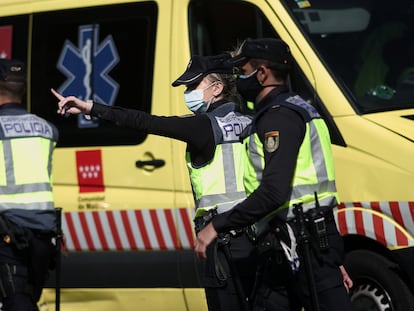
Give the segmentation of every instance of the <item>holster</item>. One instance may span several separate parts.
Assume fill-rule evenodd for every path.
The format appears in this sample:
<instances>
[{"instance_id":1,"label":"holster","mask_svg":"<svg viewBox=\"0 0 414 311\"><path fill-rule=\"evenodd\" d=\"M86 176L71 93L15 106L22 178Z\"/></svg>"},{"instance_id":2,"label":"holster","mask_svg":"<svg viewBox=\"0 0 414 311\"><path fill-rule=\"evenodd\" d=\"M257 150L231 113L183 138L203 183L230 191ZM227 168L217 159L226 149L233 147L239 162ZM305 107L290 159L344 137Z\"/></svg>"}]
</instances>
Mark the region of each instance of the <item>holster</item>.
<instances>
[{"instance_id":1,"label":"holster","mask_svg":"<svg viewBox=\"0 0 414 311\"><path fill-rule=\"evenodd\" d=\"M33 288L27 283L28 277L28 269L24 266L9 264L0 264L0 297L4 298L12 296L18 293L25 293L31 295L33 294Z\"/></svg>"},{"instance_id":2,"label":"holster","mask_svg":"<svg viewBox=\"0 0 414 311\"><path fill-rule=\"evenodd\" d=\"M272 232L269 232L256 242L256 248L259 255L262 255L273 256L275 253L283 251L282 250L279 239L274 231L270 231Z\"/></svg>"}]
</instances>

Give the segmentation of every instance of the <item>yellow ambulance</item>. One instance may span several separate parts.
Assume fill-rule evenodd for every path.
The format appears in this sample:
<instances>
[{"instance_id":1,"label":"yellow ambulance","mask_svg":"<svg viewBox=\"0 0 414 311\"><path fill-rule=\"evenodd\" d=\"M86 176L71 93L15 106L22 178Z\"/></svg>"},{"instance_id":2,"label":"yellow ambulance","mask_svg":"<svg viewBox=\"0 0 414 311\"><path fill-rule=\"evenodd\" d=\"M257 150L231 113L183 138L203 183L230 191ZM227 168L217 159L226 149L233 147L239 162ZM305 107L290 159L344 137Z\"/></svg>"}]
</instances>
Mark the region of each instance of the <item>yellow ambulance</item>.
<instances>
[{"instance_id":1,"label":"yellow ambulance","mask_svg":"<svg viewBox=\"0 0 414 311\"><path fill-rule=\"evenodd\" d=\"M290 78L290 86L318 109L327 121L331 135L341 204L336 212L338 227L344 236L347 254L346 266L355 284L350 294L358 310L381 310L408 311L414 307L414 60L414 0L379 1L369 0L117 0L1 0L0 5L0 58L20 58L27 62L29 71L27 106L33 112L53 122L61 133L53 164L55 205L63 208L62 224L68 253L62 257L60 301L62 311L164 310L173 311L192 311L207 310L204 294L200 284L199 265L193 254L194 236L192 222L194 206L184 158L185 144L81 116L64 118L56 114L56 101L49 90L53 87L65 95L74 95L109 105L138 109L158 115L175 115L188 113L183 102L183 88L171 88L171 83L183 72L191 55L209 55L231 50L246 37L280 37L288 43L295 59L295 67ZM55 310L54 274L40 302L41 311Z\"/></svg>"}]
</instances>

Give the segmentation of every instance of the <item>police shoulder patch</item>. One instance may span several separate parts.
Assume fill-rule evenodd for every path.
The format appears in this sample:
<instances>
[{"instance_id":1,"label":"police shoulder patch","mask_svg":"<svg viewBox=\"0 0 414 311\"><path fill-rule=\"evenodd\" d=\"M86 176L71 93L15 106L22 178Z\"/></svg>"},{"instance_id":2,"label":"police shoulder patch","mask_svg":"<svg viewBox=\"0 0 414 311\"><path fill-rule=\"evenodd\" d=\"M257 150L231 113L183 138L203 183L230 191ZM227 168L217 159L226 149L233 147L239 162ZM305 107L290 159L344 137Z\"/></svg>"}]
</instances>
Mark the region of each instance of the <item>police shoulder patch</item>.
<instances>
[{"instance_id":1,"label":"police shoulder patch","mask_svg":"<svg viewBox=\"0 0 414 311\"><path fill-rule=\"evenodd\" d=\"M266 151L270 153L275 151L278 149L279 145L279 131L273 131L269 132L266 132L264 136L265 136L265 140L264 145Z\"/></svg>"}]
</instances>

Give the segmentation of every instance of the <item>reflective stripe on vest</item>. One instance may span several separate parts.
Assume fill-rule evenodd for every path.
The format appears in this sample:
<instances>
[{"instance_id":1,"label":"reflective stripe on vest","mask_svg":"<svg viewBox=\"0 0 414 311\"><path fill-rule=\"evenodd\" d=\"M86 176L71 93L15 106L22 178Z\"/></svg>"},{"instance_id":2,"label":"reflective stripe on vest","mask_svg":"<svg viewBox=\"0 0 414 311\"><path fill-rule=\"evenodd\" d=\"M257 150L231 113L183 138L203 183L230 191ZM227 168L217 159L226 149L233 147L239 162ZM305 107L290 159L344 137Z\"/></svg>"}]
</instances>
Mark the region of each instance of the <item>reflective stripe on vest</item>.
<instances>
[{"instance_id":1,"label":"reflective stripe on vest","mask_svg":"<svg viewBox=\"0 0 414 311\"><path fill-rule=\"evenodd\" d=\"M0 154L3 154L3 161L0 161L0 212L9 209L19 208L22 209L35 209L39 210L52 209L54 206L52 189L50 177L51 175L51 153L56 143L48 138L40 137L26 137L24 138L5 139L0 141ZM27 160L29 156L31 161Z\"/></svg>"},{"instance_id":2,"label":"reflective stripe on vest","mask_svg":"<svg viewBox=\"0 0 414 311\"><path fill-rule=\"evenodd\" d=\"M194 168L189 161L188 166L191 180L196 199L196 205L197 209L195 217L198 217L204 214L209 210L213 208L217 208L217 212L220 213L227 211L240 201L246 197L243 184L244 158L242 155L243 149L243 144L239 143L233 143L231 144L225 144L216 146L216 150L213 160L208 164L200 168Z\"/></svg>"},{"instance_id":3,"label":"reflective stripe on vest","mask_svg":"<svg viewBox=\"0 0 414 311\"><path fill-rule=\"evenodd\" d=\"M258 136L255 132L244 140L247 159L246 160L246 165L244 177L244 183L247 196L251 194L259 185L262 179L263 170L264 166L264 157L262 145Z\"/></svg>"},{"instance_id":4,"label":"reflective stripe on vest","mask_svg":"<svg viewBox=\"0 0 414 311\"><path fill-rule=\"evenodd\" d=\"M296 167L296 171L293 181L292 193L289 201L284 204L281 208L285 209L292 206L297 203L302 202L304 211L305 212L315 206L315 192L317 193L320 206L332 207L338 205L338 196L336 190L334 171L334 166L331 151L331 145L329 137L329 133L325 123L322 119L315 119L307 123L305 137L300 148ZM293 213L290 208L287 217L292 219ZM323 141L320 139L326 139Z\"/></svg>"}]
</instances>

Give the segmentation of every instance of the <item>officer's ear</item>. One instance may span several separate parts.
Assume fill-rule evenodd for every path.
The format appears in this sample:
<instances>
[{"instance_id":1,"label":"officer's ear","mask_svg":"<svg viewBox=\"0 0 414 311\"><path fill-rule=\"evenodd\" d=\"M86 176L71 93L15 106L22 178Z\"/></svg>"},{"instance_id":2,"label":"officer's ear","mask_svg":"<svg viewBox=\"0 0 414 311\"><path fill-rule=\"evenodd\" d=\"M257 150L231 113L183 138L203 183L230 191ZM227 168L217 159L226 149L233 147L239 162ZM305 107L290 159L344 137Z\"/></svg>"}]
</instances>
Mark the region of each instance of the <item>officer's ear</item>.
<instances>
[{"instance_id":1,"label":"officer's ear","mask_svg":"<svg viewBox=\"0 0 414 311\"><path fill-rule=\"evenodd\" d=\"M220 96L223 92L224 88L224 85L222 81L216 81L216 82L213 86L213 95L216 97Z\"/></svg>"},{"instance_id":2,"label":"officer's ear","mask_svg":"<svg viewBox=\"0 0 414 311\"><path fill-rule=\"evenodd\" d=\"M266 83L264 82L268 79L270 74L271 74L271 70L269 68L262 64L257 69L257 78L260 83L261 84Z\"/></svg>"}]
</instances>

